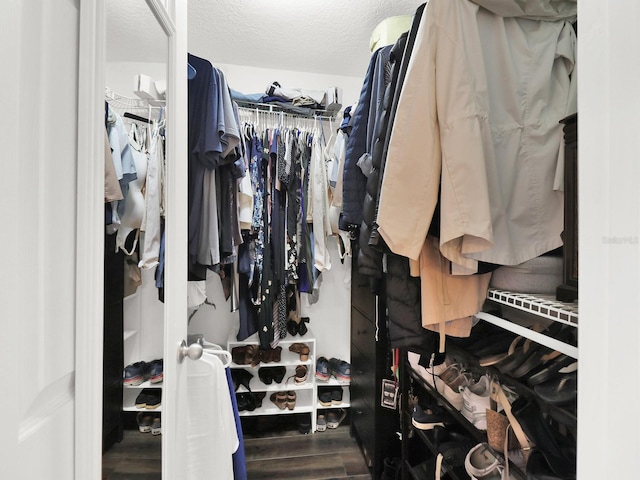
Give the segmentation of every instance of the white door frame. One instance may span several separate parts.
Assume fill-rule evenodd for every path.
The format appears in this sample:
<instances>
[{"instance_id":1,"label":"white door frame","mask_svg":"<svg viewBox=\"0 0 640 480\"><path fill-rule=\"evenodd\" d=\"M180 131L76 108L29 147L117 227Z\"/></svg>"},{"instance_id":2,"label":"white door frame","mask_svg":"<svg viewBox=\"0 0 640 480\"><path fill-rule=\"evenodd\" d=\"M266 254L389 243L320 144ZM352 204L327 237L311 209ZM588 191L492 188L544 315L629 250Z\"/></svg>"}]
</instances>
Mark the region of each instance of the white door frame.
<instances>
[{"instance_id":1,"label":"white door frame","mask_svg":"<svg viewBox=\"0 0 640 480\"><path fill-rule=\"evenodd\" d=\"M105 34L105 13L104 0L81 0L80 8L78 106L77 216L76 324L75 433L75 479L101 479L102 456L102 381L103 347L103 294L104 208L102 192L104 188L104 98Z\"/></svg>"},{"instance_id":2,"label":"white door frame","mask_svg":"<svg viewBox=\"0 0 640 480\"><path fill-rule=\"evenodd\" d=\"M104 152L105 20L105 0L81 0L80 5L78 119L77 211L76 330L76 352L75 479L98 479L102 477L102 383L103 361L103 272L104 227L103 222ZM166 392L176 391L184 397L184 376L178 363L166 360L175 359L177 354L177 338L186 338L186 294L187 280L186 257L187 236L186 221L187 201L186 182L187 106L186 65L187 45L187 6L185 0L145 0L169 39L169 49L167 86L169 115L167 129L173 137L167 141L167 158L174 159L186 158L184 162L168 162L168 176L173 184L169 186L167 216L176 221L167 221L166 244L174 252L186 252L183 259L179 254L166 257L165 270L172 280L165 287L169 294L165 299L165 374L163 402L163 477L169 479L178 478L185 467L182 451L185 442L179 442L178 428L185 424L183 401L177 401ZM173 185L185 185L182 189Z\"/></svg>"}]
</instances>

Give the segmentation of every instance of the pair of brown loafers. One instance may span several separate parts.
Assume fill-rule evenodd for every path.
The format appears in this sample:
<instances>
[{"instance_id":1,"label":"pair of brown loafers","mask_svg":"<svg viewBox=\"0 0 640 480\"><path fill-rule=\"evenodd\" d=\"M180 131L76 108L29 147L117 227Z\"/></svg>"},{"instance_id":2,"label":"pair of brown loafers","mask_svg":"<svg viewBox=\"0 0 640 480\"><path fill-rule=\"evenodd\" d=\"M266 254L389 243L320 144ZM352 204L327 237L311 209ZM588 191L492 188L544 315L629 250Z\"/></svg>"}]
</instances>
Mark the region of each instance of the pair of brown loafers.
<instances>
[{"instance_id":1,"label":"pair of brown loafers","mask_svg":"<svg viewBox=\"0 0 640 480\"><path fill-rule=\"evenodd\" d=\"M278 409L283 410L287 409L292 410L294 409L297 397L296 392L294 391L279 391L271 394L270 399L276 406Z\"/></svg>"},{"instance_id":2,"label":"pair of brown loafers","mask_svg":"<svg viewBox=\"0 0 640 480\"><path fill-rule=\"evenodd\" d=\"M279 346L275 348L260 348L258 345L252 344L233 347L231 352L233 362L238 365L250 365L253 367L257 366L260 362L266 363L277 362L281 362L281 355L282 347Z\"/></svg>"}]
</instances>

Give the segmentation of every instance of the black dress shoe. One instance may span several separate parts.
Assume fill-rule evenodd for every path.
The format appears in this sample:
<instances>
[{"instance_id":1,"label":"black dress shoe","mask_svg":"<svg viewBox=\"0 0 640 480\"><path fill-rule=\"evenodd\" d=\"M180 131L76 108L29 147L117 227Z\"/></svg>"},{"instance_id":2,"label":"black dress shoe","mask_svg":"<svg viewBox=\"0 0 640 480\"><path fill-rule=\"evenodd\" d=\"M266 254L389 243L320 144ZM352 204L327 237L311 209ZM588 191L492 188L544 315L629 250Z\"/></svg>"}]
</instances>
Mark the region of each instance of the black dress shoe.
<instances>
[{"instance_id":1,"label":"black dress shoe","mask_svg":"<svg viewBox=\"0 0 640 480\"><path fill-rule=\"evenodd\" d=\"M294 336L298 334L299 330L299 324L293 320L292 321L291 319L287 321L287 330L290 335Z\"/></svg>"},{"instance_id":2,"label":"black dress shoe","mask_svg":"<svg viewBox=\"0 0 640 480\"><path fill-rule=\"evenodd\" d=\"M251 379L253 378L253 374L248 371L244 369L231 369L231 375L234 386L236 392L240 386L244 386L248 391L251 391L250 384Z\"/></svg>"},{"instance_id":3,"label":"black dress shoe","mask_svg":"<svg viewBox=\"0 0 640 480\"><path fill-rule=\"evenodd\" d=\"M264 384L269 385L272 383L273 379L273 374L272 376L273 371L271 367L263 367L259 368L258 373L260 379Z\"/></svg>"},{"instance_id":4,"label":"black dress shoe","mask_svg":"<svg viewBox=\"0 0 640 480\"><path fill-rule=\"evenodd\" d=\"M286 373L286 367L282 366L278 366L276 367L270 367L272 368L271 373L273 377L273 379L277 384L281 383Z\"/></svg>"},{"instance_id":5,"label":"black dress shoe","mask_svg":"<svg viewBox=\"0 0 640 480\"><path fill-rule=\"evenodd\" d=\"M238 411L245 411L243 410L251 411L255 410L256 406L255 401L253 394L249 392L241 393L236 394L236 399L237 403Z\"/></svg>"}]
</instances>

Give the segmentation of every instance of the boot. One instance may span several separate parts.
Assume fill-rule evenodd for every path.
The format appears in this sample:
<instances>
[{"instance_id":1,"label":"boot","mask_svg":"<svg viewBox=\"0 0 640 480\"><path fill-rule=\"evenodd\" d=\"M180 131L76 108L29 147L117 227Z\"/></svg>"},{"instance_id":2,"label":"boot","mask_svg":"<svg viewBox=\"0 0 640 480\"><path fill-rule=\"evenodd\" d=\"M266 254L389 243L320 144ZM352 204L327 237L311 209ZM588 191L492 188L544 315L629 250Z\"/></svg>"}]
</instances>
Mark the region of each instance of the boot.
<instances>
[{"instance_id":1,"label":"boot","mask_svg":"<svg viewBox=\"0 0 640 480\"><path fill-rule=\"evenodd\" d=\"M401 459L396 457L390 458L388 457L383 460L384 468L380 480L397 480L401 478Z\"/></svg>"}]
</instances>

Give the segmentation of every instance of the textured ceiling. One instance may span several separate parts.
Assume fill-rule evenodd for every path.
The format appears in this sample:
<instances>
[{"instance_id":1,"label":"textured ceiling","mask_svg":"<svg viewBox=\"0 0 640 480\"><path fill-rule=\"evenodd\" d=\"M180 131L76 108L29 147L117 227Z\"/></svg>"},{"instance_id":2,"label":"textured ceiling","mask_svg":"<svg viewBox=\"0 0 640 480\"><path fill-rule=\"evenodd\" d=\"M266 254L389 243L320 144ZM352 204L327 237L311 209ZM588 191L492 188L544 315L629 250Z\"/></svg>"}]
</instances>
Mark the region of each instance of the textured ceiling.
<instances>
[{"instance_id":1,"label":"textured ceiling","mask_svg":"<svg viewBox=\"0 0 640 480\"><path fill-rule=\"evenodd\" d=\"M380 21L390 16L401 15L412 15L421 2L413 0L189 0L189 24L188 47L191 52L216 62L309 72L364 77L370 56L369 41L372 31Z\"/></svg>"},{"instance_id":2,"label":"textured ceiling","mask_svg":"<svg viewBox=\"0 0 640 480\"><path fill-rule=\"evenodd\" d=\"M221 63L357 77L364 77L370 56L369 41L373 30L380 21L391 16L413 14L422 1L414 0L188 0L188 47L190 52L216 63ZM107 0L107 7L109 12L107 26L108 44L107 59L111 61L163 61L166 57L166 44L158 27L152 25L154 21L143 0Z\"/></svg>"}]
</instances>

